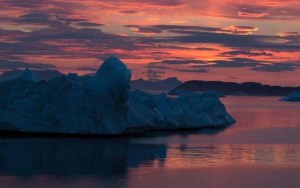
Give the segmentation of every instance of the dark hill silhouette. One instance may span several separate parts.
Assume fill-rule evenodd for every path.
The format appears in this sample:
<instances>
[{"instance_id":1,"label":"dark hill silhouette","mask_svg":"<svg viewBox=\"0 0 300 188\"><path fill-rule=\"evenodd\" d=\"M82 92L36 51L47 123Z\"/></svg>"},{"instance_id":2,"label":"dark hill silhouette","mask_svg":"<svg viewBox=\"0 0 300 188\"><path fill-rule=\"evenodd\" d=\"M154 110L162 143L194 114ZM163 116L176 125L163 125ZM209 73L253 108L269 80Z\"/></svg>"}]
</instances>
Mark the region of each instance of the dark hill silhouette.
<instances>
[{"instance_id":1,"label":"dark hill silhouette","mask_svg":"<svg viewBox=\"0 0 300 188\"><path fill-rule=\"evenodd\" d=\"M55 77L59 77L63 75L64 74L56 70L31 70L35 75L38 81L43 80L49 80ZM7 80L12 78L20 74L23 70L19 69L14 69L16 70L7 71L0 75L0 80Z\"/></svg>"},{"instance_id":2,"label":"dark hill silhouette","mask_svg":"<svg viewBox=\"0 0 300 188\"><path fill-rule=\"evenodd\" d=\"M178 78L172 77L164 80L152 81L142 80L144 79L132 80L131 83L131 88L133 89L137 89L147 91L168 91L172 89L173 89L183 83L176 79Z\"/></svg>"},{"instance_id":3,"label":"dark hill silhouette","mask_svg":"<svg viewBox=\"0 0 300 188\"><path fill-rule=\"evenodd\" d=\"M300 87L292 87L276 86L264 85L260 83L251 82L239 83L230 82L214 81L203 81L191 80L193 81L188 81L180 85L174 89L172 90L174 91L178 90L187 91L193 91L202 92L210 90L214 90L219 93L222 93L226 95L238 95L241 93L244 95L254 95L279 96L286 95L292 92L296 91L300 91Z\"/></svg>"}]
</instances>

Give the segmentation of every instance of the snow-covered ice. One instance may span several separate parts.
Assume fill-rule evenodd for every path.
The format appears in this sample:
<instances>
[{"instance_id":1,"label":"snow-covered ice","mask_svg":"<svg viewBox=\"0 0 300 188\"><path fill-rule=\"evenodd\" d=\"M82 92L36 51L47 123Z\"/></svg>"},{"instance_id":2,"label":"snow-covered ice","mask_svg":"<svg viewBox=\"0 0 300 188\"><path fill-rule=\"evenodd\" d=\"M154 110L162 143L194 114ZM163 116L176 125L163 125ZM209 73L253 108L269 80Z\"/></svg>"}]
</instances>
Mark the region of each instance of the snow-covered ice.
<instances>
[{"instance_id":1,"label":"snow-covered ice","mask_svg":"<svg viewBox=\"0 0 300 188\"><path fill-rule=\"evenodd\" d=\"M290 94L280 99L283 101L300 101L300 92L294 92Z\"/></svg>"},{"instance_id":2,"label":"snow-covered ice","mask_svg":"<svg viewBox=\"0 0 300 188\"><path fill-rule=\"evenodd\" d=\"M34 76L28 74L29 70L25 70L22 74L28 76L21 76L17 79L12 80L0 83L0 130L12 131L31 132L81 134L108 134L139 133L149 130L182 129L208 127L225 127L235 122L234 119L230 116L216 94L211 92L201 94L193 93L184 93L180 94L176 97L170 97L164 93L157 95L148 94L138 90L130 91L130 85L131 71L127 68L125 64L115 57L110 57L101 65L95 76L79 76L75 74L71 74L46 81L35 82Z\"/></svg>"}]
</instances>

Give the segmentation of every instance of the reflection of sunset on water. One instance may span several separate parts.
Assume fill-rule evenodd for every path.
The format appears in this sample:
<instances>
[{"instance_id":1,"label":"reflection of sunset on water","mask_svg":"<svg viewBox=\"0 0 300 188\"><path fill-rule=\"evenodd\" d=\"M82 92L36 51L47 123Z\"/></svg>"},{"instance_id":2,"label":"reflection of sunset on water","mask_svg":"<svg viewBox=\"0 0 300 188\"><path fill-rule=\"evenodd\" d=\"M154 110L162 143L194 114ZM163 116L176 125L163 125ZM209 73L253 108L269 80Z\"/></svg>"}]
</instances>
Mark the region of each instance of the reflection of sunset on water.
<instances>
[{"instance_id":1,"label":"reflection of sunset on water","mask_svg":"<svg viewBox=\"0 0 300 188\"><path fill-rule=\"evenodd\" d=\"M192 168L212 166L218 165L243 164L264 163L269 164L289 164L300 165L300 149L299 145L294 146L286 145L249 145L227 144L199 145L185 144L187 145L169 145L167 152L167 157L162 166L166 168ZM147 163L145 166L152 165ZM162 165L160 164L158 167Z\"/></svg>"}]
</instances>

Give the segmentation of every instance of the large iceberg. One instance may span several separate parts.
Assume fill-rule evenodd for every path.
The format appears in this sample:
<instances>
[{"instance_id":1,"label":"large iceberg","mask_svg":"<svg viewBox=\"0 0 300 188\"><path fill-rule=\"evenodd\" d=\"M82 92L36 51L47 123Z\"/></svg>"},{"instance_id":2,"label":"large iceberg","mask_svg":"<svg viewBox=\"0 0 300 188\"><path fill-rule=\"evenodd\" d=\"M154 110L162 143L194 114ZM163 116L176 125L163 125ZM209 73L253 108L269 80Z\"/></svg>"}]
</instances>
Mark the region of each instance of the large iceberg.
<instances>
[{"instance_id":1,"label":"large iceberg","mask_svg":"<svg viewBox=\"0 0 300 188\"><path fill-rule=\"evenodd\" d=\"M288 95L280 99L283 101L292 101L296 102L296 101L300 102L300 92L295 92L291 93Z\"/></svg>"},{"instance_id":2,"label":"large iceberg","mask_svg":"<svg viewBox=\"0 0 300 188\"><path fill-rule=\"evenodd\" d=\"M139 133L150 130L181 129L185 129L207 127L225 127L231 124L235 121L227 112L224 106L218 98L216 94L212 92L202 94L192 93L183 93L176 97L170 97L163 93L159 95L154 95L138 91L130 91L130 87L131 71L120 60L115 57L110 57L101 65L95 76L78 76L75 74L71 74L46 81L35 82L34 78L28 70L21 74L25 75L12 80L0 83L0 131L15 131L35 133L56 133L79 134L98 134L105 135L129 133Z\"/></svg>"}]
</instances>

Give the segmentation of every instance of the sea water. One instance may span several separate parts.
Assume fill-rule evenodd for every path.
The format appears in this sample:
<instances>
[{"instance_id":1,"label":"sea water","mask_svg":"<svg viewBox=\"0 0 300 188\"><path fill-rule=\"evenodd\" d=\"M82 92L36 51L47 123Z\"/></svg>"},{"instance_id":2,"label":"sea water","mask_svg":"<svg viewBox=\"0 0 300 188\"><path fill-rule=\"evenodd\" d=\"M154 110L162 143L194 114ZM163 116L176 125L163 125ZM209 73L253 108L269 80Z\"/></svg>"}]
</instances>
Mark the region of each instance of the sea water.
<instances>
[{"instance_id":1,"label":"sea water","mask_svg":"<svg viewBox=\"0 0 300 188\"><path fill-rule=\"evenodd\" d=\"M221 99L232 116L236 119L237 123L226 129L203 129L194 131L174 132L169 133L165 132L153 133L137 137L103 138L27 138L5 137L0 138L0 187L8 188L13 187L41 187L45 188L60 187L160 187L278 187L300 187L300 103L279 101L277 97L226 97Z\"/></svg>"}]
</instances>

